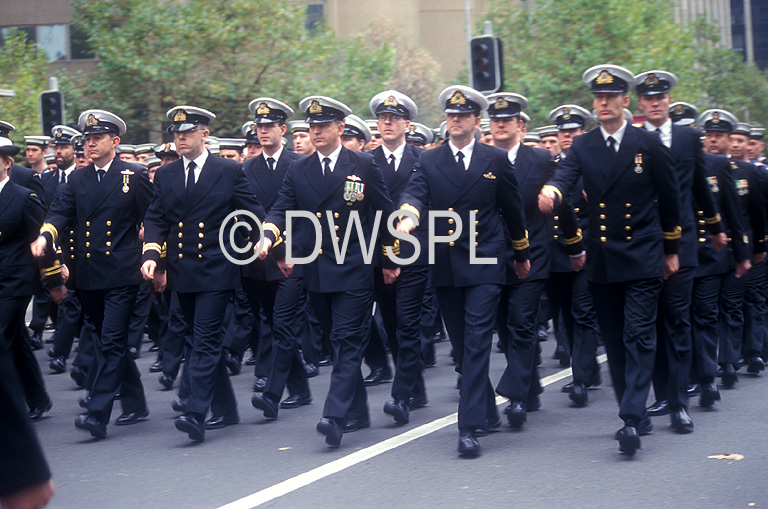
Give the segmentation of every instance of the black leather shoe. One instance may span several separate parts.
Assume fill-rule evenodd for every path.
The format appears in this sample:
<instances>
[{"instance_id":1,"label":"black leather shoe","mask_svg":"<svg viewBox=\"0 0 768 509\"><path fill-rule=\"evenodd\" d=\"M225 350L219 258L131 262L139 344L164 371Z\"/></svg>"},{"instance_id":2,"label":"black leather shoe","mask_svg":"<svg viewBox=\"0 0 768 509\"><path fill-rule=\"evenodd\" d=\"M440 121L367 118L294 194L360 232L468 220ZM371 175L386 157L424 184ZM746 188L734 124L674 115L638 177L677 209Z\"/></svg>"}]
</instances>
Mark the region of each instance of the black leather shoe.
<instances>
[{"instance_id":1,"label":"black leather shoe","mask_svg":"<svg viewBox=\"0 0 768 509\"><path fill-rule=\"evenodd\" d=\"M525 409L527 413L534 412L540 410L541 406L541 401L539 396L532 396L526 403Z\"/></svg>"},{"instance_id":2,"label":"black leather shoe","mask_svg":"<svg viewBox=\"0 0 768 509\"><path fill-rule=\"evenodd\" d=\"M667 400L659 400L649 407L648 407L646 411L648 415L653 417L666 415L670 413L669 404Z\"/></svg>"},{"instance_id":3,"label":"black leather shoe","mask_svg":"<svg viewBox=\"0 0 768 509\"><path fill-rule=\"evenodd\" d=\"M172 376L167 374L163 374L159 379L160 384L163 386L164 390L168 391L172 389L175 381L173 377Z\"/></svg>"},{"instance_id":4,"label":"black leather shoe","mask_svg":"<svg viewBox=\"0 0 768 509\"><path fill-rule=\"evenodd\" d=\"M747 373L754 374L759 374L759 372L765 369L765 363L763 359L758 355L750 355L747 366Z\"/></svg>"},{"instance_id":5,"label":"black leather shoe","mask_svg":"<svg viewBox=\"0 0 768 509\"><path fill-rule=\"evenodd\" d=\"M205 428L203 423L196 417L191 414L185 414L176 418L175 422L175 426L178 430L188 434L189 439L196 442L201 442L204 440Z\"/></svg>"},{"instance_id":6,"label":"black leather shoe","mask_svg":"<svg viewBox=\"0 0 768 509\"><path fill-rule=\"evenodd\" d=\"M670 416L671 426L676 433L683 434L694 432L694 424L686 408L681 406L680 408L672 410Z\"/></svg>"},{"instance_id":7,"label":"black leather shoe","mask_svg":"<svg viewBox=\"0 0 768 509\"><path fill-rule=\"evenodd\" d=\"M256 393L264 392L267 382L267 377L256 377L252 388L253 392L258 392Z\"/></svg>"},{"instance_id":8,"label":"black leather shoe","mask_svg":"<svg viewBox=\"0 0 768 509\"><path fill-rule=\"evenodd\" d=\"M42 332L33 332L29 339L30 345L34 351L42 349L44 345L42 337Z\"/></svg>"},{"instance_id":9,"label":"black leather shoe","mask_svg":"<svg viewBox=\"0 0 768 509\"><path fill-rule=\"evenodd\" d=\"M369 419L347 419L344 424L343 429L342 428L343 433L349 433L358 431L359 429L363 429L370 428L371 423Z\"/></svg>"},{"instance_id":10,"label":"black leather shoe","mask_svg":"<svg viewBox=\"0 0 768 509\"><path fill-rule=\"evenodd\" d=\"M588 402L588 394L586 386L582 383L575 383L569 395L570 400L573 402L575 407L583 407L587 406Z\"/></svg>"},{"instance_id":11,"label":"black leather shoe","mask_svg":"<svg viewBox=\"0 0 768 509\"><path fill-rule=\"evenodd\" d=\"M179 397L180 396L176 396L172 402L171 405L172 409L177 412L186 412L187 400Z\"/></svg>"},{"instance_id":12,"label":"black leather shoe","mask_svg":"<svg viewBox=\"0 0 768 509\"><path fill-rule=\"evenodd\" d=\"M692 397L697 395L701 393L701 385L697 383L694 383L689 385L686 390L686 393L688 397Z\"/></svg>"},{"instance_id":13,"label":"black leather shoe","mask_svg":"<svg viewBox=\"0 0 768 509\"><path fill-rule=\"evenodd\" d=\"M626 421L625 426L617 432L617 438L619 442L619 448L620 452L629 456L633 456L637 449L641 448L641 440L637 429L632 421Z\"/></svg>"},{"instance_id":14,"label":"black leather shoe","mask_svg":"<svg viewBox=\"0 0 768 509\"><path fill-rule=\"evenodd\" d=\"M142 411L129 413L125 413L119 416L115 421L115 425L122 426L132 425L147 419L149 415L149 411L146 409Z\"/></svg>"},{"instance_id":15,"label":"black leather shoe","mask_svg":"<svg viewBox=\"0 0 768 509\"><path fill-rule=\"evenodd\" d=\"M729 389L734 387L738 380L738 376L734 367L732 364L727 364L722 367L722 382L724 386Z\"/></svg>"},{"instance_id":16,"label":"black leather shoe","mask_svg":"<svg viewBox=\"0 0 768 509\"><path fill-rule=\"evenodd\" d=\"M343 434L342 428L335 420L327 418L321 418L316 427L317 431L325 436L325 441L327 445L334 448L339 448Z\"/></svg>"},{"instance_id":17,"label":"black leather shoe","mask_svg":"<svg viewBox=\"0 0 768 509\"><path fill-rule=\"evenodd\" d=\"M504 410L509 424L513 429L519 430L527 421L527 414L525 404L520 401L511 401L509 406Z\"/></svg>"},{"instance_id":18,"label":"black leather shoe","mask_svg":"<svg viewBox=\"0 0 768 509\"><path fill-rule=\"evenodd\" d=\"M709 382L701 385L701 393L699 403L700 406L705 407L709 407L713 406L715 401L721 400L719 391L715 382Z\"/></svg>"},{"instance_id":19,"label":"black leather shoe","mask_svg":"<svg viewBox=\"0 0 768 509\"><path fill-rule=\"evenodd\" d=\"M646 436L651 434L654 430L654 426L650 417L646 414L640 421L637 425L636 428L640 436Z\"/></svg>"},{"instance_id":20,"label":"black leather shoe","mask_svg":"<svg viewBox=\"0 0 768 509\"><path fill-rule=\"evenodd\" d=\"M287 409L294 409L303 406L308 405L312 403L312 396L308 393L297 393L299 394L292 395L287 398L280 403L280 408Z\"/></svg>"},{"instance_id":21,"label":"black leather shoe","mask_svg":"<svg viewBox=\"0 0 768 509\"><path fill-rule=\"evenodd\" d=\"M428 399L425 393L421 395L410 397L409 408L414 409L426 407L428 404Z\"/></svg>"},{"instance_id":22,"label":"black leather shoe","mask_svg":"<svg viewBox=\"0 0 768 509\"><path fill-rule=\"evenodd\" d=\"M90 394L86 394L86 395L82 397L78 400L78 404L81 408L86 409L87 409L91 399Z\"/></svg>"},{"instance_id":23,"label":"black leather shoe","mask_svg":"<svg viewBox=\"0 0 768 509\"><path fill-rule=\"evenodd\" d=\"M391 381L392 377L391 373L388 369L384 368L377 368L372 370L370 374L363 379L365 386L374 386Z\"/></svg>"},{"instance_id":24,"label":"black leather shoe","mask_svg":"<svg viewBox=\"0 0 768 509\"><path fill-rule=\"evenodd\" d=\"M263 412L265 419L270 420L275 420L278 416L278 407L277 403L263 393L257 393L252 394L251 402L253 407Z\"/></svg>"},{"instance_id":25,"label":"black leather shoe","mask_svg":"<svg viewBox=\"0 0 768 509\"><path fill-rule=\"evenodd\" d=\"M562 387L561 390L562 393L570 393L573 387L574 383L575 382L569 382Z\"/></svg>"},{"instance_id":26,"label":"black leather shoe","mask_svg":"<svg viewBox=\"0 0 768 509\"><path fill-rule=\"evenodd\" d=\"M481 437L486 436L490 433L494 433L499 432L502 424L502 420L497 414L495 417L486 420L486 425L482 427L476 428L472 430L472 434L476 437Z\"/></svg>"},{"instance_id":27,"label":"black leather shoe","mask_svg":"<svg viewBox=\"0 0 768 509\"><path fill-rule=\"evenodd\" d=\"M102 439L106 438L106 424L99 421L95 418L86 414L78 416L75 420L75 425L76 427L90 432L91 436L98 439Z\"/></svg>"},{"instance_id":28,"label":"black leather shoe","mask_svg":"<svg viewBox=\"0 0 768 509\"><path fill-rule=\"evenodd\" d=\"M252 356L250 357L244 361L244 364L247 366L254 366L258 362L258 358L256 356Z\"/></svg>"},{"instance_id":29,"label":"black leather shoe","mask_svg":"<svg viewBox=\"0 0 768 509\"><path fill-rule=\"evenodd\" d=\"M393 417L397 424L407 424L409 421L409 408L408 403L405 399L398 398L388 401L384 405L383 412Z\"/></svg>"},{"instance_id":30,"label":"black leather shoe","mask_svg":"<svg viewBox=\"0 0 768 509\"><path fill-rule=\"evenodd\" d=\"M51 410L52 406L52 401L49 399L44 405L36 407L32 409L28 412L28 416L31 421L34 422L40 421L45 413Z\"/></svg>"},{"instance_id":31,"label":"black leather shoe","mask_svg":"<svg viewBox=\"0 0 768 509\"><path fill-rule=\"evenodd\" d=\"M479 442L472 432L468 431L460 431L458 446L458 454L464 457L478 457L481 453L481 448Z\"/></svg>"},{"instance_id":32,"label":"black leather shoe","mask_svg":"<svg viewBox=\"0 0 768 509\"><path fill-rule=\"evenodd\" d=\"M49 365L50 370L55 374L60 374L66 372L66 359L62 356L63 357L58 357L52 360Z\"/></svg>"},{"instance_id":33,"label":"black leather shoe","mask_svg":"<svg viewBox=\"0 0 768 509\"><path fill-rule=\"evenodd\" d=\"M70 375L71 378L79 388L85 387L87 376L86 372L81 368L77 366L73 366Z\"/></svg>"},{"instance_id":34,"label":"black leather shoe","mask_svg":"<svg viewBox=\"0 0 768 509\"><path fill-rule=\"evenodd\" d=\"M325 367L333 365L329 356L324 356L317 362L317 366L320 367Z\"/></svg>"},{"instance_id":35,"label":"black leather shoe","mask_svg":"<svg viewBox=\"0 0 768 509\"><path fill-rule=\"evenodd\" d=\"M150 352L155 352L159 351L160 347L158 343L154 343L148 350Z\"/></svg>"},{"instance_id":36,"label":"black leather shoe","mask_svg":"<svg viewBox=\"0 0 768 509\"><path fill-rule=\"evenodd\" d=\"M237 425L240 421L239 415L235 414L234 415L220 416L213 416L205 422L205 430L214 430L223 428L232 425Z\"/></svg>"},{"instance_id":37,"label":"black leather shoe","mask_svg":"<svg viewBox=\"0 0 768 509\"><path fill-rule=\"evenodd\" d=\"M553 356L554 358L558 360L561 367L566 367L570 366L570 362L571 360L569 355L566 350L562 347L558 345Z\"/></svg>"},{"instance_id":38,"label":"black leather shoe","mask_svg":"<svg viewBox=\"0 0 768 509\"><path fill-rule=\"evenodd\" d=\"M54 359L58 357L54 348L50 348L47 352L47 356L52 359Z\"/></svg>"},{"instance_id":39,"label":"black leather shoe","mask_svg":"<svg viewBox=\"0 0 768 509\"><path fill-rule=\"evenodd\" d=\"M319 369L314 364L310 363L306 363L305 365L304 363L304 368L307 378L311 378L316 377L319 373Z\"/></svg>"},{"instance_id":40,"label":"black leather shoe","mask_svg":"<svg viewBox=\"0 0 768 509\"><path fill-rule=\"evenodd\" d=\"M225 360L226 366L231 376L236 376L241 372L242 368L242 358L240 355L233 353L227 353Z\"/></svg>"},{"instance_id":41,"label":"black leather shoe","mask_svg":"<svg viewBox=\"0 0 768 509\"><path fill-rule=\"evenodd\" d=\"M140 357L140 353L137 347L129 347L128 349L128 353L134 358L132 359L137 359Z\"/></svg>"},{"instance_id":42,"label":"black leather shoe","mask_svg":"<svg viewBox=\"0 0 768 509\"><path fill-rule=\"evenodd\" d=\"M163 372L163 361L161 360L157 360L150 366L149 371L151 373Z\"/></svg>"}]
</instances>

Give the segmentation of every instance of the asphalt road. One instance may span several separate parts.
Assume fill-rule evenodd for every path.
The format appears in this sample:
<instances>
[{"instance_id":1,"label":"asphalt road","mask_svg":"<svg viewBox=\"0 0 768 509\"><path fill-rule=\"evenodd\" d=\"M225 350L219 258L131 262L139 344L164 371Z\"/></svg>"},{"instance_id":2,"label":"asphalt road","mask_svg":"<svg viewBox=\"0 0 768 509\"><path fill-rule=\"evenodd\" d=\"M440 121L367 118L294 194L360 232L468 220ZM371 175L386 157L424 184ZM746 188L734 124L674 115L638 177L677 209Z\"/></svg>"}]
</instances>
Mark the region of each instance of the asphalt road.
<instances>
[{"instance_id":1,"label":"asphalt road","mask_svg":"<svg viewBox=\"0 0 768 509\"><path fill-rule=\"evenodd\" d=\"M315 429L328 385L330 368L322 368L319 376L310 380L315 403L298 409L280 411L278 421L268 422L250 405L251 372L247 370L233 378L242 423L206 434L206 441L197 445L175 429L170 403L175 393L161 391L157 375L147 373L155 354L146 353L138 360L151 414L148 421L126 427L109 426L107 440L96 441L73 425L82 391L78 391L68 375L50 375L45 350L37 352L55 406L36 427L53 472L56 489L50 508L169 508L264 507L489 507L567 507L571 508L634 507L767 507L768 495L768 375L755 378L742 373L736 390L721 390L722 399L713 410L703 410L692 400L691 410L696 430L688 436L672 433L667 417L654 418L655 433L643 439L642 448L633 459L621 455L612 435L621 425L605 364L602 386L589 392L590 406L576 410L559 388L571 378L551 357L555 341L545 341L541 374L547 384L540 411L529 414L527 426L518 433L504 425L501 432L479 439L484 453L477 459L460 459L456 452L458 434L455 421L458 397L447 341L437 345L438 365L425 373L430 406L412 411L410 425L398 426L380 410L389 397L390 383L368 389L373 427L343 436L341 449L329 449ZM497 381L505 365L503 355L493 352L491 381ZM723 453L744 455L741 460L709 458ZM117 402L112 418L121 413Z\"/></svg>"}]
</instances>

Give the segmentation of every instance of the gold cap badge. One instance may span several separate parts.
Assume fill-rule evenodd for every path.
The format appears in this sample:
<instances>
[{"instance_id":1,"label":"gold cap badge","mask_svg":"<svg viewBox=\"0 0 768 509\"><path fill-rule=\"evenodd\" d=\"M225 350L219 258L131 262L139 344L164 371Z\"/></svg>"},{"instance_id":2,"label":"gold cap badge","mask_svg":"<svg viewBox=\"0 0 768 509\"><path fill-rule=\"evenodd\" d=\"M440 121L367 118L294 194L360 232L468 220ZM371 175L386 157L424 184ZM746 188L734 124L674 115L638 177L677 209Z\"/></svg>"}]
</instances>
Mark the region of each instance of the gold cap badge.
<instances>
[{"instance_id":1,"label":"gold cap badge","mask_svg":"<svg viewBox=\"0 0 768 509\"><path fill-rule=\"evenodd\" d=\"M311 114L318 114L322 113L322 106L315 100L313 100L308 111Z\"/></svg>"},{"instance_id":2,"label":"gold cap badge","mask_svg":"<svg viewBox=\"0 0 768 509\"><path fill-rule=\"evenodd\" d=\"M386 106L391 106L396 107L400 105L394 96L390 95L384 102L383 105Z\"/></svg>"},{"instance_id":3,"label":"gold cap badge","mask_svg":"<svg viewBox=\"0 0 768 509\"><path fill-rule=\"evenodd\" d=\"M187 120L187 116L186 112L182 109L180 109L174 114L173 121L176 122L184 122Z\"/></svg>"},{"instance_id":4,"label":"gold cap badge","mask_svg":"<svg viewBox=\"0 0 768 509\"><path fill-rule=\"evenodd\" d=\"M650 73L645 80L644 84L650 86L659 84L659 80L654 73Z\"/></svg>"},{"instance_id":5,"label":"gold cap badge","mask_svg":"<svg viewBox=\"0 0 768 509\"><path fill-rule=\"evenodd\" d=\"M86 121L86 126L90 127L93 126L98 125L98 120L93 114L89 114Z\"/></svg>"},{"instance_id":6,"label":"gold cap badge","mask_svg":"<svg viewBox=\"0 0 768 509\"><path fill-rule=\"evenodd\" d=\"M261 103L256 111L256 114L262 115L269 114L271 110L270 109L265 103Z\"/></svg>"},{"instance_id":7,"label":"gold cap badge","mask_svg":"<svg viewBox=\"0 0 768 509\"><path fill-rule=\"evenodd\" d=\"M449 103L455 105L465 105L467 101L466 97L465 97L461 91L456 91L451 97L449 100Z\"/></svg>"},{"instance_id":8,"label":"gold cap badge","mask_svg":"<svg viewBox=\"0 0 768 509\"><path fill-rule=\"evenodd\" d=\"M600 85L607 84L611 84L614 82L614 78L607 70L603 70L598 76L596 79L596 84Z\"/></svg>"},{"instance_id":9,"label":"gold cap badge","mask_svg":"<svg viewBox=\"0 0 768 509\"><path fill-rule=\"evenodd\" d=\"M494 109L499 110L505 109L509 107L509 105L508 101L507 101L501 97L498 97L493 106Z\"/></svg>"},{"instance_id":10,"label":"gold cap badge","mask_svg":"<svg viewBox=\"0 0 768 509\"><path fill-rule=\"evenodd\" d=\"M685 111L682 105L677 105L674 110L674 113L678 115L682 115L686 112Z\"/></svg>"},{"instance_id":11,"label":"gold cap badge","mask_svg":"<svg viewBox=\"0 0 768 509\"><path fill-rule=\"evenodd\" d=\"M60 128L56 130L56 137L59 138L63 136L63 133L61 128Z\"/></svg>"},{"instance_id":12,"label":"gold cap badge","mask_svg":"<svg viewBox=\"0 0 768 509\"><path fill-rule=\"evenodd\" d=\"M720 119L719 118L719 113L717 112L713 112L712 117L712 123L716 124L719 123Z\"/></svg>"},{"instance_id":13,"label":"gold cap badge","mask_svg":"<svg viewBox=\"0 0 768 509\"><path fill-rule=\"evenodd\" d=\"M562 119L567 121L568 120L571 118L570 111L568 107L564 107L562 110Z\"/></svg>"}]
</instances>

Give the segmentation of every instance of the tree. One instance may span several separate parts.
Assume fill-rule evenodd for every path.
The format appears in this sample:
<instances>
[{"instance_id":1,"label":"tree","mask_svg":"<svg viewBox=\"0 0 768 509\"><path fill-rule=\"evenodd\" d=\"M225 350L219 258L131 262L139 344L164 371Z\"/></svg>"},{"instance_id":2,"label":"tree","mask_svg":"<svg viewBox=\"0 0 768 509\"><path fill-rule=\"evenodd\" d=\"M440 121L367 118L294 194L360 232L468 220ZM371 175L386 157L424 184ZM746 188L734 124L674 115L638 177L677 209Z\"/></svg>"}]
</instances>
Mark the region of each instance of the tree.
<instances>
[{"instance_id":1,"label":"tree","mask_svg":"<svg viewBox=\"0 0 768 509\"><path fill-rule=\"evenodd\" d=\"M70 76L64 83L67 94L80 110L93 107L109 109L122 116L130 128L125 139L129 141L159 140L163 135L164 112L176 104L193 104L213 111L217 116L213 129L216 136L239 136L240 126L251 116L247 109L248 101L259 96L274 96L296 107L299 100L306 95L321 94L335 97L357 110L367 107L367 100L384 85L392 69L392 52L386 48L370 48L360 39L339 39L325 26L317 26L311 34L305 29L303 8L285 0L233 0L225 3L206 0L191 0L184 2L157 2L153 0L73 0L76 25L84 31L98 59L95 72Z\"/></svg>"},{"instance_id":2,"label":"tree","mask_svg":"<svg viewBox=\"0 0 768 509\"><path fill-rule=\"evenodd\" d=\"M0 88L13 89L16 95L7 102L0 112L0 118L13 124L16 129L11 135L12 141L23 142L23 136L46 134L51 133L41 133L39 114L39 95L46 87L46 75L43 71L47 69L48 63L45 52L35 44L27 40L23 32L16 30L11 30L4 35L3 44L0 48Z\"/></svg>"},{"instance_id":3,"label":"tree","mask_svg":"<svg viewBox=\"0 0 768 509\"><path fill-rule=\"evenodd\" d=\"M736 107L744 97L742 78L753 80L749 87L754 93L766 79L759 71L741 62L733 52L716 46L715 30L704 25L702 19L687 27L681 27L673 17L676 2L669 0L542 0L529 7L530 2L514 0L494 0L489 10L488 18L493 20L496 33L504 41L505 81L507 89L525 95L531 103L528 109L535 125L548 124L547 114L553 108L564 103L576 103L591 109L591 95L581 81L582 72L595 64L610 63L621 65L636 73L653 69L663 69L677 73L681 84L673 90L673 100L684 100L705 108L715 104ZM764 118L768 110L750 109L752 118ZM757 105L763 97L754 96L749 103Z\"/></svg>"}]
</instances>

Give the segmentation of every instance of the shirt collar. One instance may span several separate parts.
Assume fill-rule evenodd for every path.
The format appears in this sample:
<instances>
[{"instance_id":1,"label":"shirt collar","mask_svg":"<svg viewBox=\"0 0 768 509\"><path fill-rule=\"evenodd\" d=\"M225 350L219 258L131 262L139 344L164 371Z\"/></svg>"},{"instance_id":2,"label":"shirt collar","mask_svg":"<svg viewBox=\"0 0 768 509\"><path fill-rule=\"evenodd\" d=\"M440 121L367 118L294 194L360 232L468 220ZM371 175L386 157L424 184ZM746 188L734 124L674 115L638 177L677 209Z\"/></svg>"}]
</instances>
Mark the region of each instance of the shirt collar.
<instances>
[{"instance_id":1,"label":"shirt collar","mask_svg":"<svg viewBox=\"0 0 768 509\"><path fill-rule=\"evenodd\" d=\"M193 160L196 165L196 169L202 169L206 162L209 154L208 150L204 149L201 155ZM184 165L184 168L187 169L191 160L190 160L184 156L182 157Z\"/></svg>"},{"instance_id":2,"label":"shirt collar","mask_svg":"<svg viewBox=\"0 0 768 509\"><path fill-rule=\"evenodd\" d=\"M114 160L115 159L111 160L104 166L105 167L100 168L94 164L94 166L97 171L100 169L105 171L106 172L110 169L111 165Z\"/></svg>"},{"instance_id":3,"label":"shirt collar","mask_svg":"<svg viewBox=\"0 0 768 509\"><path fill-rule=\"evenodd\" d=\"M620 146L628 124L626 120L622 118L623 122L622 125L614 134L610 134L604 129L602 125L600 126L600 130L603 137L607 144L608 137L612 136L615 141L616 147Z\"/></svg>"},{"instance_id":4,"label":"shirt collar","mask_svg":"<svg viewBox=\"0 0 768 509\"><path fill-rule=\"evenodd\" d=\"M274 155L270 156L268 156L265 152L261 152L263 157L265 162L266 162L269 157L273 158L275 162L275 168L281 156L283 149L282 144L280 147Z\"/></svg>"},{"instance_id":5,"label":"shirt collar","mask_svg":"<svg viewBox=\"0 0 768 509\"><path fill-rule=\"evenodd\" d=\"M407 143L403 143L394 150L395 151L390 151L388 148L381 144L385 157L389 161L390 155L394 155L397 162L401 160L404 153L404 148Z\"/></svg>"},{"instance_id":6,"label":"shirt collar","mask_svg":"<svg viewBox=\"0 0 768 509\"><path fill-rule=\"evenodd\" d=\"M467 161L467 165L468 167L468 162L471 158L474 149L475 143L474 137L468 145L462 148L463 149L459 149L449 140L448 144L453 155L454 159L456 159L456 155L460 150L464 156L464 160Z\"/></svg>"},{"instance_id":7,"label":"shirt collar","mask_svg":"<svg viewBox=\"0 0 768 509\"><path fill-rule=\"evenodd\" d=\"M0 192L2 192L2 191L5 186L10 180L10 171L2 181L0 181Z\"/></svg>"},{"instance_id":8,"label":"shirt collar","mask_svg":"<svg viewBox=\"0 0 768 509\"><path fill-rule=\"evenodd\" d=\"M318 157L322 168L323 166L323 159L326 157L330 158L330 162L331 170L334 170L342 148L341 143L330 155L326 156L322 155L319 151L315 151Z\"/></svg>"},{"instance_id":9,"label":"shirt collar","mask_svg":"<svg viewBox=\"0 0 768 509\"><path fill-rule=\"evenodd\" d=\"M518 142L508 151L508 157L511 163L514 164L521 144L522 143Z\"/></svg>"}]
</instances>

